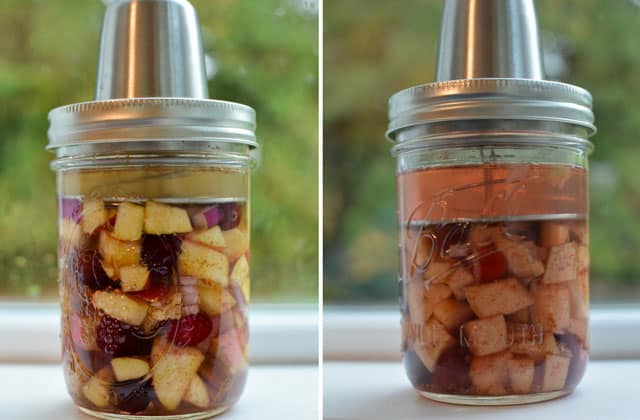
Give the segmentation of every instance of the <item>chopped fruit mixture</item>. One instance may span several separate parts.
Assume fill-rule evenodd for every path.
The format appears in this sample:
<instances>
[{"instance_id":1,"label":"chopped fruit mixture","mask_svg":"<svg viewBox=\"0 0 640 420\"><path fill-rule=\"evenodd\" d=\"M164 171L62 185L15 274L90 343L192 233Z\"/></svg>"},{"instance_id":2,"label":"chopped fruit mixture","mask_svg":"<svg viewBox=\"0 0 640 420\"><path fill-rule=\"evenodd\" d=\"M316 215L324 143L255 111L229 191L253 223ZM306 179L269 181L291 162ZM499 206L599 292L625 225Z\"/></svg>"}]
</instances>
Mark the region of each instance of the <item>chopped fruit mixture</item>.
<instances>
[{"instance_id":1,"label":"chopped fruit mixture","mask_svg":"<svg viewBox=\"0 0 640 420\"><path fill-rule=\"evenodd\" d=\"M587 224L585 220L523 221L522 222L464 223L412 226L403 232L402 251L402 269L400 282L404 361L408 375L414 387L422 391L447 394L494 396L573 390L583 375L588 358L588 273L589 269Z\"/></svg>"},{"instance_id":2,"label":"chopped fruit mixture","mask_svg":"<svg viewBox=\"0 0 640 420\"><path fill-rule=\"evenodd\" d=\"M187 414L230 407L239 397L246 379L248 345L247 305L249 301L249 240L247 208L244 202L194 205L175 205L157 201L135 202L108 202L95 198L65 198L59 199L62 319L65 371L68 388L77 405L105 413L158 416Z\"/></svg>"}]
</instances>

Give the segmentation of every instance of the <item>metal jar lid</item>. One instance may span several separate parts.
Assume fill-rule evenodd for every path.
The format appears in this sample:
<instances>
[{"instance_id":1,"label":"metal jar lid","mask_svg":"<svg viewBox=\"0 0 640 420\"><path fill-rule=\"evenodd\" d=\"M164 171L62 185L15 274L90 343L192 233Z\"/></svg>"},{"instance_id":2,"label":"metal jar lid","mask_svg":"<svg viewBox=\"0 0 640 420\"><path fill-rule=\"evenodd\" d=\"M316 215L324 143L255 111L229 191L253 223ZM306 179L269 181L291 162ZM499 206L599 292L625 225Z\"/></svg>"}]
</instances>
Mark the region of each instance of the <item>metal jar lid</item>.
<instances>
[{"instance_id":1,"label":"metal jar lid","mask_svg":"<svg viewBox=\"0 0 640 420\"><path fill-rule=\"evenodd\" d=\"M528 120L558 122L578 125L586 128L591 136L595 131L592 98L588 91L574 85L544 80L507 78L476 78L470 79L451 80L415 86L396 93L389 99L389 126L386 136L394 142L399 131L417 125L456 120Z\"/></svg>"},{"instance_id":2,"label":"metal jar lid","mask_svg":"<svg viewBox=\"0 0 640 420\"><path fill-rule=\"evenodd\" d=\"M257 148L255 112L251 107L236 103L216 100L188 98L127 98L79 103L56 108L49 113L50 127L48 133L50 141L48 149L85 144L97 144L112 143L117 147L125 142L153 142L175 140L187 142L217 141L243 144Z\"/></svg>"}]
</instances>

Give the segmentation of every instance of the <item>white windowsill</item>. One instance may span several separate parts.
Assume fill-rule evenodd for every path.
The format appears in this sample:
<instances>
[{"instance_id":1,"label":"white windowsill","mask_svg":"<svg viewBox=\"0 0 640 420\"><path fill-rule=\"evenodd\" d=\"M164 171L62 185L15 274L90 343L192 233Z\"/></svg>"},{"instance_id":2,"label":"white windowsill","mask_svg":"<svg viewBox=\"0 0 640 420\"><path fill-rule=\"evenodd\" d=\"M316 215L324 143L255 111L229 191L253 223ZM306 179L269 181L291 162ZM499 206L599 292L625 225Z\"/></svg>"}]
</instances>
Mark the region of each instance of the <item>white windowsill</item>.
<instances>
[{"instance_id":1,"label":"white windowsill","mask_svg":"<svg viewBox=\"0 0 640 420\"><path fill-rule=\"evenodd\" d=\"M398 308L350 308L331 307L325 308L323 318L324 360L399 360L401 340L400 315ZM593 305L590 313L591 359L640 358L640 306Z\"/></svg>"},{"instance_id":2,"label":"white windowsill","mask_svg":"<svg viewBox=\"0 0 640 420\"><path fill-rule=\"evenodd\" d=\"M433 402L421 397L413 391L400 363L378 362L374 363L332 362L324 363L324 420L426 420L431 419L464 420L468 419L481 420L539 420L564 420L568 419L585 420L635 420L639 419L637 404L638 378L640 374L640 361L623 361L596 361L589 364L585 376L573 394L557 400L534 404L504 407L481 407L459 406Z\"/></svg>"},{"instance_id":3,"label":"white windowsill","mask_svg":"<svg viewBox=\"0 0 640 420\"><path fill-rule=\"evenodd\" d=\"M318 370L316 366L284 365L275 366L250 366L248 381L242 397L234 407L220 418L226 420L248 420L252 419L271 420L291 419L314 420L318 418L318 403L317 392ZM89 420L94 418L83 414L76 408L67 392L61 367L57 365L0 365L0 409L2 419L23 420L63 419L68 420Z\"/></svg>"},{"instance_id":4,"label":"white windowsill","mask_svg":"<svg viewBox=\"0 0 640 420\"><path fill-rule=\"evenodd\" d=\"M277 305L253 305L250 309L249 323L250 331L250 359L253 364L276 363L293 364L306 363L317 364L318 356L318 314L317 307L312 305ZM57 363L60 359L60 310L57 304L0 303L0 342L0 362L36 363Z\"/></svg>"}]
</instances>

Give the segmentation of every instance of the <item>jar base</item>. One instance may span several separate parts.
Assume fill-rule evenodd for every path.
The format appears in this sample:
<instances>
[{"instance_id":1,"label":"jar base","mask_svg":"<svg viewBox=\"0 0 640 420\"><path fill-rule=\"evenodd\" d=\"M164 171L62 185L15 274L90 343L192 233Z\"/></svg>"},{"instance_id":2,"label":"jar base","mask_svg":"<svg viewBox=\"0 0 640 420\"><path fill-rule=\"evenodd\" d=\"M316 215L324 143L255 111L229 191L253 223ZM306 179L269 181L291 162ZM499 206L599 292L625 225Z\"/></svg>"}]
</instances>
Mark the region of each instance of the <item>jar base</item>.
<instances>
[{"instance_id":1,"label":"jar base","mask_svg":"<svg viewBox=\"0 0 640 420\"><path fill-rule=\"evenodd\" d=\"M516 405L535 403L559 398L570 394L573 390L562 390L558 391L530 394L518 394L498 396L484 396L462 395L456 395L435 393L424 391L417 391L421 396L435 401L459 405L489 406Z\"/></svg>"},{"instance_id":2,"label":"jar base","mask_svg":"<svg viewBox=\"0 0 640 420\"><path fill-rule=\"evenodd\" d=\"M83 407L78 406L79 409L86 414L100 419L109 420L147 420L151 419L158 420L196 420L210 418L221 414L228 410L231 407L222 407L204 412L169 415L133 415L110 413L96 411Z\"/></svg>"}]
</instances>

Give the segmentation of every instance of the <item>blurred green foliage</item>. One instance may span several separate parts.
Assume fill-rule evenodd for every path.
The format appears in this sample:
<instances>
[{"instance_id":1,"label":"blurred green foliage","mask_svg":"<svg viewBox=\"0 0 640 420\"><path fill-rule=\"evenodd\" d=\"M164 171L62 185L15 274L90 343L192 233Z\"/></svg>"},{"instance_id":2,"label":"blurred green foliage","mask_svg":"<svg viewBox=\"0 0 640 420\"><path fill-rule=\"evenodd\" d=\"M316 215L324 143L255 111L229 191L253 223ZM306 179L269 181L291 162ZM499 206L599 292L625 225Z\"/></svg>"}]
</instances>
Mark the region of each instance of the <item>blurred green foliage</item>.
<instances>
[{"instance_id":1,"label":"blurred green foliage","mask_svg":"<svg viewBox=\"0 0 640 420\"><path fill-rule=\"evenodd\" d=\"M246 103L257 109L258 135L263 146L261 164L252 177L252 292L256 298L283 301L314 301L317 294L317 206L317 111L318 18L316 10L304 9L301 2L286 0L193 0L202 28L205 48L215 61L218 70L209 85L212 97ZM48 111L56 106L93 99L100 27L104 8L99 0L0 0L0 295L4 297L53 297L57 294L56 276L55 179L48 165L53 156L45 150Z\"/></svg>"},{"instance_id":2,"label":"blurred green foliage","mask_svg":"<svg viewBox=\"0 0 640 420\"><path fill-rule=\"evenodd\" d=\"M389 301L397 300L396 270L397 256L395 163L389 152L391 146L384 138L388 97L399 89L433 81L442 0L405 0L401 3L379 0L326 0L324 6L324 291L326 302ZM640 146L638 136L640 129L640 47L640 9L636 2L621 0L604 3L600 0L538 0L536 4L547 61L547 70L561 80L587 88L593 94L598 134L592 139L596 147L591 162L591 226L592 296L596 299L637 299L640 295Z\"/></svg>"}]
</instances>

